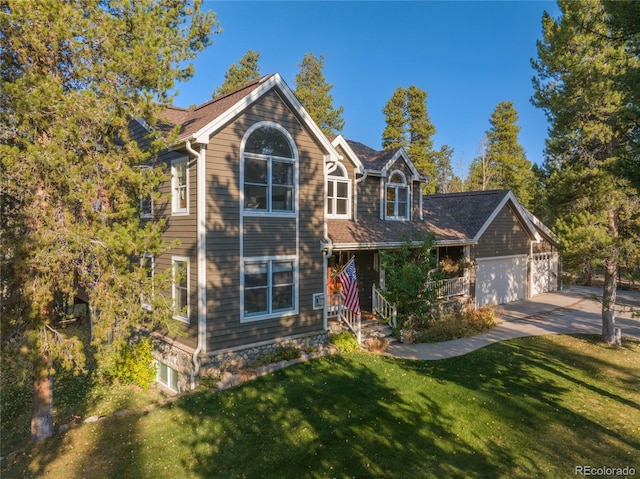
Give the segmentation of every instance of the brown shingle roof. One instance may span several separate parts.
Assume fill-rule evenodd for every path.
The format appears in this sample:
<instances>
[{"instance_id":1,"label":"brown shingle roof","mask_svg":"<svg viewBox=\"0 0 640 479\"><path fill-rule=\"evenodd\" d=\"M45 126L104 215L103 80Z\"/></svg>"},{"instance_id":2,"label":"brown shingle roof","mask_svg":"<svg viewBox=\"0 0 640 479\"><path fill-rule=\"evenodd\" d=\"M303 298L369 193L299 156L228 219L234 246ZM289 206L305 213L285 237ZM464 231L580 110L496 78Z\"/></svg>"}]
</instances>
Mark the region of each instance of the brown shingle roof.
<instances>
[{"instance_id":1,"label":"brown shingle roof","mask_svg":"<svg viewBox=\"0 0 640 479\"><path fill-rule=\"evenodd\" d=\"M428 195L423 197L423 210L424 220L430 230L436 234L436 238L441 241L448 240L473 239L503 199L508 194L508 190L491 190L485 191Z\"/></svg>"},{"instance_id":2,"label":"brown shingle roof","mask_svg":"<svg viewBox=\"0 0 640 479\"><path fill-rule=\"evenodd\" d=\"M358 157L366 169L375 170L381 170L398 151L400 148L378 151L371 148L361 143L350 140L346 140L353 151Z\"/></svg>"},{"instance_id":3,"label":"brown shingle roof","mask_svg":"<svg viewBox=\"0 0 640 479\"><path fill-rule=\"evenodd\" d=\"M197 132L209 123L224 113L249 94L272 75L266 75L227 94L215 98L198 106L193 109L189 109L172 106L167 108L160 117L164 123L162 129L170 129L176 126L180 126L179 135L180 138L186 138Z\"/></svg>"},{"instance_id":4,"label":"brown shingle roof","mask_svg":"<svg viewBox=\"0 0 640 479\"><path fill-rule=\"evenodd\" d=\"M508 193L508 189L474 192L428 195L423 198L424 220L402 221L389 221L368 217L359 218L358 222L346 220L328 220L328 234L335 245L345 244L378 245L403 243L416 232L423 235L433 232L438 242L454 241L459 242L471 242Z\"/></svg>"}]
</instances>

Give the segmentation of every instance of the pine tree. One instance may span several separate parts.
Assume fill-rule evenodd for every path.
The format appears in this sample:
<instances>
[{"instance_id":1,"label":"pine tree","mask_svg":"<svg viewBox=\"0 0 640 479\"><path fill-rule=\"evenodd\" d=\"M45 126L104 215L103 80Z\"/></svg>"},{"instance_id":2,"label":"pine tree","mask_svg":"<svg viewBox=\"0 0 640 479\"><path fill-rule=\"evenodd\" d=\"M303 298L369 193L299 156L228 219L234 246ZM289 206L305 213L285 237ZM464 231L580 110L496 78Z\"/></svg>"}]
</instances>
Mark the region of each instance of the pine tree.
<instances>
[{"instance_id":1,"label":"pine tree","mask_svg":"<svg viewBox=\"0 0 640 479\"><path fill-rule=\"evenodd\" d=\"M329 93L334 86L327 83L323 73L325 65L324 56L317 57L312 53L304 55L302 62L298 65L300 69L294 80L295 95L325 135L330 136L340 132L344 128L343 107L333 108L333 96Z\"/></svg>"},{"instance_id":2,"label":"pine tree","mask_svg":"<svg viewBox=\"0 0 640 479\"><path fill-rule=\"evenodd\" d=\"M577 2L562 0L558 3L563 14L557 21L545 13L543 20L543 40L538 42L538 59L532 62L538 74L534 79L534 105L544 109L551 123L546 152L547 184L549 207L556 218L556 230L560 234L565 267L575 272L596 267L605 271L602 301L602 336L605 343L618 344L616 331L616 293L620 262L637 262L640 237L638 184L634 180L631 165L638 162L629 143L638 125L630 114L628 100L633 93L627 80L630 71L637 71L639 60L628 41L621 41L613 36L608 16L600 0Z\"/></svg>"},{"instance_id":3,"label":"pine tree","mask_svg":"<svg viewBox=\"0 0 640 479\"><path fill-rule=\"evenodd\" d=\"M230 65L224 76L224 83L213 91L212 97L216 97L233 91L254 80L260 78L260 70L259 66L260 52L249 50L241 57L237 64Z\"/></svg>"},{"instance_id":4,"label":"pine tree","mask_svg":"<svg viewBox=\"0 0 640 479\"><path fill-rule=\"evenodd\" d=\"M433 139L436 130L430 119L427 109L427 92L413 85L406 89L399 87L395 90L392 96L383 109L385 116L386 126L382 136L382 145L384 149L391 149L403 146L407 151L412 162L420 171L431 179L425 189L428 194L436 191L437 164L439 156L446 155L450 148L444 144L440 152L434 150Z\"/></svg>"},{"instance_id":5,"label":"pine tree","mask_svg":"<svg viewBox=\"0 0 640 479\"><path fill-rule=\"evenodd\" d=\"M150 195L165 173L140 166L150 157L129 135L129 124L141 117L153 128L160 111L171 99L169 93L178 81L185 81L193 75L193 66L186 63L211 42L210 32L217 26L214 14L201 11L199 2L175 1L168 5L149 0L108 5L102 2L28 2L8 0L0 10L0 53L2 76L0 87L0 159L2 167L0 207L1 331L3 361L20 362L33 377L32 439L39 440L51 435L53 426L51 376L60 367L81 371L89 350L103 360L127 343L133 329L142 325L150 329L169 324L170 310L159 301L153 315L144 315L139 295L151 296L152 286L139 259L145 253L163 252L162 223L151 220L142 225L139 212L140 198ZM81 292L88 294L94 312L92 346L81 342L73 327L65 327L68 305ZM149 138L151 152L167 145L161 137L152 133Z\"/></svg>"},{"instance_id":6,"label":"pine tree","mask_svg":"<svg viewBox=\"0 0 640 479\"><path fill-rule=\"evenodd\" d=\"M520 128L517 124L518 116L512 102L501 102L496 107L490 118L490 128L486 133L486 142L480 156L474 159L470 168L469 183L471 189L511 189L522 204L529 207L533 199L532 189L535 181L531 168L531 164L518 140Z\"/></svg>"}]
</instances>

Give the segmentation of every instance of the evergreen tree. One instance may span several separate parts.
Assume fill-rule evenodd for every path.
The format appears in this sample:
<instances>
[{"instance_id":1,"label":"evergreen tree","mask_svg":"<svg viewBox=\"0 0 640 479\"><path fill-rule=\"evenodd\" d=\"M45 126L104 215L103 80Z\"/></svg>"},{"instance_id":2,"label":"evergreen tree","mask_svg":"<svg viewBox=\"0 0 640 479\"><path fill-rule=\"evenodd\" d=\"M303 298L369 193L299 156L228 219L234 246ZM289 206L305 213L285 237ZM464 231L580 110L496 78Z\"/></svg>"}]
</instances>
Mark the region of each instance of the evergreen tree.
<instances>
[{"instance_id":1,"label":"evergreen tree","mask_svg":"<svg viewBox=\"0 0 640 479\"><path fill-rule=\"evenodd\" d=\"M602 306L602 335L605 342L612 344L618 343L616 332L616 291L620 262L637 262L640 237L638 185L634 180L633 165L638 163L629 142L638 124L628 110L638 107L627 103L632 94L629 83L625 82L630 71L637 70L639 61L629 41L621 41L613 36L609 18L600 0L577 2L562 0L558 3L563 14L557 21L545 13L543 20L543 40L538 42L538 59L532 62L538 74L534 79L535 94L532 100L535 105L544 109L551 123L546 152L547 187L549 207L556 218L556 230L560 234L565 267L576 272L598 268L604 271Z\"/></svg>"},{"instance_id":2,"label":"evergreen tree","mask_svg":"<svg viewBox=\"0 0 640 479\"><path fill-rule=\"evenodd\" d=\"M403 146L407 151L411 160L420 171L431 179L425 188L427 193L435 193L437 186L437 165L439 156L446 156L450 148L445 144L439 152L434 150L432 138L436 130L430 119L427 109L427 92L413 85L406 89L399 87L395 90L392 96L383 109L385 115L386 125L382 135L382 145L384 149L391 149Z\"/></svg>"},{"instance_id":3,"label":"evergreen tree","mask_svg":"<svg viewBox=\"0 0 640 479\"><path fill-rule=\"evenodd\" d=\"M326 136L331 136L344 129L343 107L333 108L333 96L329 93L334 86L327 83L323 73L324 65L324 56L316 57L313 53L304 54L302 62L298 65L300 69L294 80L295 92L296 96L307 111Z\"/></svg>"},{"instance_id":4,"label":"evergreen tree","mask_svg":"<svg viewBox=\"0 0 640 479\"><path fill-rule=\"evenodd\" d=\"M211 97L215 97L229 93L256 79L260 78L260 71L259 64L260 52L251 50L248 50L237 63L230 65L224 76L224 83L214 91Z\"/></svg>"},{"instance_id":5,"label":"evergreen tree","mask_svg":"<svg viewBox=\"0 0 640 479\"><path fill-rule=\"evenodd\" d=\"M153 315L145 315L140 303L141 294L149 298L153 287L140 260L142 254L163 252L161 222L150 220L142 225L139 212L140 198L150 195L165 173L140 166L150 158L129 135L129 124L140 117L153 127L176 82L189 79L194 67L186 63L211 42L210 32L217 26L214 14L200 11L200 2L139 0L135 2L29 2L7 0L0 9L0 69L0 144L1 178L0 203L1 335L3 361L20 362L33 379L32 439L39 440L51 435L53 426L51 377L57 367L82 371L88 347L76 334L80 329L64 326L70 318L67 306L79 292L87 292L94 312L91 350L102 360L126 346L133 329L143 325L150 329L170 324L170 309L158 299ZM157 134L147 138L155 151L167 145Z\"/></svg>"},{"instance_id":6,"label":"evergreen tree","mask_svg":"<svg viewBox=\"0 0 640 479\"><path fill-rule=\"evenodd\" d=\"M436 193L447 193L454 192L461 189L461 181L454 173L451 161L454 150L451 148L445 145L439 151L435 153L436 167Z\"/></svg>"},{"instance_id":7,"label":"evergreen tree","mask_svg":"<svg viewBox=\"0 0 640 479\"><path fill-rule=\"evenodd\" d=\"M407 147L408 143L406 133L407 127L406 98L406 90L399 86L394 92L390 99L382 110L385 116L386 126L382 135L382 145L383 149L392 149L400 147Z\"/></svg>"},{"instance_id":8,"label":"evergreen tree","mask_svg":"<svg viewBox=\"0 0 640 479\"><path fill-rule=\"evenodd\" d=\"M480 155L471 163L468 184L470 190L510 189L524 206L530 206L533 199L532 189L535 181L530 162L526 158L524 150L517 140L521 128L517 125L518 115L512 102L501 102L496 107L490 118L491 127L486 133L486 141L483 145Z\"/></svg>"}]
</instances>

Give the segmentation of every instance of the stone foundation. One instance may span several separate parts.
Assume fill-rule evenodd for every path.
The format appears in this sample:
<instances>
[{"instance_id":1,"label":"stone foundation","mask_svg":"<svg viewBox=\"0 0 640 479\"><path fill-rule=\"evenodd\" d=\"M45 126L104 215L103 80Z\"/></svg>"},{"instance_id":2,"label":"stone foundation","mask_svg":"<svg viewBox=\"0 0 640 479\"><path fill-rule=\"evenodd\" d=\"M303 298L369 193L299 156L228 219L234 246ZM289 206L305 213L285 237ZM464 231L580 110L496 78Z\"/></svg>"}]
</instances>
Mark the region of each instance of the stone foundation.
<instances>
[{"instance_id":1,"label":"stone foundation","mask_svg":"<svg viewBox=\"0 0 640 479\"><path fill-rule=\"evenodd\" d=\"M312 335L281 338L269 342L259 343L212 353L207 357L202 359L201 375L214 376L220 376L225 372L236 372L249 366L253 362L258 360L267 355L275 353L277 348L288 347L294 347L308 352L323 348L328 342L328 334L327 332Z\"/></svg>"},{"instance_id":2,"label":"stone foundation","mask_svg":"<svg viewBox=\"0 0 640 479\"><path fill-rule=\"evenodd\" d=\"M154 339L153 357L178 372L178 392L183 392L191 389L191 378L194 372L192 354L179 348L176 346L163 341L159 339Z\"/></svg>"}]
</instances>

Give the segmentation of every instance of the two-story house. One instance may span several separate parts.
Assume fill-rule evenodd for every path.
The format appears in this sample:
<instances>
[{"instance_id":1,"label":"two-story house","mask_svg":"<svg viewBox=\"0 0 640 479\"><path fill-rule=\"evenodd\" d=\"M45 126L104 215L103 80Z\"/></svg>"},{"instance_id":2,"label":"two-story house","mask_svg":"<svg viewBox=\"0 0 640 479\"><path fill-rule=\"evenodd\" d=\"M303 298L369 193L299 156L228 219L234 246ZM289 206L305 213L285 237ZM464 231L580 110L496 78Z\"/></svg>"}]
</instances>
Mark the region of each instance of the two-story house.
<instances>
[{"instance_id":1,"label":"two-story house","mask_svg":"<svg viewBox=\"0 0 640 479\"><path fill-rule=\"evenodd\" d=\"M323 134L278 74L269 75L192 109L169 107L162 116L167 128L179 127L179 140L155 160L166 165L172 173L161 189L167 199L163 204L145 206L144 216L161 215L166 221L165 241L180 240L179 246L148 262L155 271L172 271L174 279L170 292L176 319L185 334L175 337L164 336L156 352L159 382L176 391L194 387L202 367L220 369L254 359L280 345L312 346L327 342L327 288L330 272L355 256L361 309L371 311L373 285L384 285L384 272L379 269L378 252L386 248L399 248L413 232L436 233L438 258L468 263L451 282L458 290L445 293L475 295L477 304L508 302L535 294L531 282L534 248L542 259L555 254L553 235L519 204L509 191L423 196L422 191L426 178L416 169L404 149L378 151L339 136L330 140ZM535 282L537 289L554 288L549 279L557 271L548 266L543 279ZM142 141L147 125L141 120L134 131Z\"/></svg>"}]
</instances>

